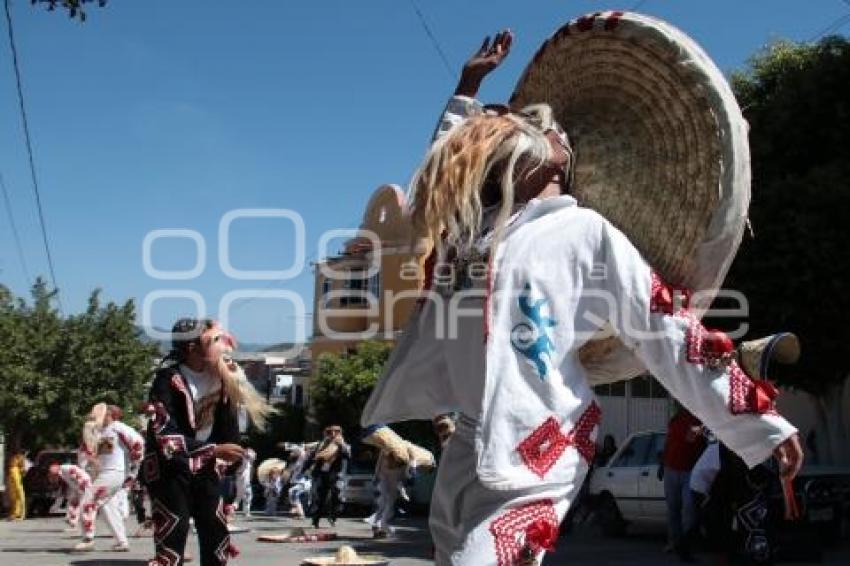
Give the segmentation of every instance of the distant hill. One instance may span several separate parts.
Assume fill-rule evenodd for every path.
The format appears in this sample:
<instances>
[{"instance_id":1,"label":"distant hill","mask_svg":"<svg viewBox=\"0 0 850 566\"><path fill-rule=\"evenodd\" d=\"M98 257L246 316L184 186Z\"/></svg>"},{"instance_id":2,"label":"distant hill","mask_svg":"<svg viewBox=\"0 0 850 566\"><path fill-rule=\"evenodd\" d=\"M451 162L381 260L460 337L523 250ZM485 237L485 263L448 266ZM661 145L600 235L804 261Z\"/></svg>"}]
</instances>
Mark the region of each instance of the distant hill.
<instances>
[{"instance_id":1,"label":"distant hill","mask_svg":"<svg viewBox=\"0 0 850 566\"><path fill-rule=\"evenodd\" d=\"M296 346L296 344L288 342L268 344L268 343L239 342L238 346L238 350L244 352L271 352L286 351ZM158 345L160 353L164 355L170 351L171 345L170 340L158 340L152 337L145 327L137 326L137 336L144 342ZM161 334L168 334L169 330L153 327L153 332Z\"/></svg>"}]
</instances>

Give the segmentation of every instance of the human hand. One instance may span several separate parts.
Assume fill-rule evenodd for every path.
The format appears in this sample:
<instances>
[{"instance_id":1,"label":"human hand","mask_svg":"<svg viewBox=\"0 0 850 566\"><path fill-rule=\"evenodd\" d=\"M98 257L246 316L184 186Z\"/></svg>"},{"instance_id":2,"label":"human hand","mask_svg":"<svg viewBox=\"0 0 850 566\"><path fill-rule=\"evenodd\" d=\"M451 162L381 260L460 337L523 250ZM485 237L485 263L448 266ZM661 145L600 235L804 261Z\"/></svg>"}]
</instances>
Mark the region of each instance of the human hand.
<instances>
[{"instance_id":1,"label":"human hand","mask_svg":"<svg viewBox=\"0 0 850 566\"><path fill-rule=\"evenodd\" d=\"M485 76L501 64L510 51L513 39L513 33L508 29L498 32L491 42L490 36L486 36L481 46L464 65L458 85L455 92L456 95L475 97Z\"/></svg>"},{"instance_id":2,"label":"human hand","mask_svg":"<svg viewBox=\"0 0 850 566\"><path fill-rule=\"evenodd\" d=\"M779 465L781 478L788 480L793 480L799 472L803 463L803 453L799 439L799 435L795 433L777 446L773 453Z\"/></svg>"},{"instance_id":3,"label":"human hand","mask_svg":"<svg viewBox=\"0 0 850 566\"><path fill-rule=\"evenodd\" d=\"M230 443L216 445L214 453L215 457L222 459L230 463L237 462L243 458L245 450L240 445Z\"/></svg>"}]
</instances>

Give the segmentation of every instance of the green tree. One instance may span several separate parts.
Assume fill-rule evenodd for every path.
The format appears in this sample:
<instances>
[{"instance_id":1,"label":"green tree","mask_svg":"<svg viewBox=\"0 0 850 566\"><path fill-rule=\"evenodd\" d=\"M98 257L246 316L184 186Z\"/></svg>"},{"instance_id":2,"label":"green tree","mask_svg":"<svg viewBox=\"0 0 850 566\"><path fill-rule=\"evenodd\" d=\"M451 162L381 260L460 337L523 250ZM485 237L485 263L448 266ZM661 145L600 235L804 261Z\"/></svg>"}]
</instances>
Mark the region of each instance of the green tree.
<instances>
[{"instance_id":1,"label":"green tree","mask_svg":"<svg viewBox=\"0 0 850 566\"><path fill-rule=\"evenodd\" d=\"M32 5L45 5L48 11L53 11L59 8L67 12L70 18L77 18L82 22L86 21L87 14L84 8L86 4L92 4L96 3L101 8L107 5L107 0L31 0Z\"/></svg>"},{"instance_id":2,"label":"green tree","mask_svg":"<svg viewBox=\"0 0 850 566\"><path fill-rule=\"evenodd\" d=\"M31 303L15 298L7 289L0 287L0 427L6 432L10 449L21 447L36 448L49 444L76 446L85 415L94 403L102 401L121 406L130 414L144 397L144 384L150 379L156 347L140 341L134 323L135 315L133 301L118 306L112 302L102 305L97 290L91 294L87 311L64 319L50 304L55 294L40 278L33 287Z\"/></svg>"},{"instance_id":3,"label":"green tree","mask_svg":"<svg viewBox=\"0 0 850 566\"><path fill-rule=\"evenodd\" d=\"M314 416L321 425L333 423L341 425L349 437L354 437L360 429L359 425L360 415L389 356L393 344L377 341L366 341L359 344L354 353L340 354L322 354L317 361L318 366L310 385L310 401Z\"/></svg>"},{"instance_id":4,"label":"green tree","mask_svg":"<svg viewBox=\"0 0 850 566\"><path fill-rule=\"evenodd\" d=\"M849 376L850 368L846 356L846 317L850 310L850 297L846 288L850 278L850 264L845 246L850 236L850 116L850 43L846 38L828 37L815 44L776 43L752 58L747 69L733 76L733 87L749 123L753 178L750 215L755 237L745 237L725 286L743 291L750 301L750 336L761 336L784 329L798 334L802 343L802 358L787 382L820 393Z\"/></svg>"}]
</instances>

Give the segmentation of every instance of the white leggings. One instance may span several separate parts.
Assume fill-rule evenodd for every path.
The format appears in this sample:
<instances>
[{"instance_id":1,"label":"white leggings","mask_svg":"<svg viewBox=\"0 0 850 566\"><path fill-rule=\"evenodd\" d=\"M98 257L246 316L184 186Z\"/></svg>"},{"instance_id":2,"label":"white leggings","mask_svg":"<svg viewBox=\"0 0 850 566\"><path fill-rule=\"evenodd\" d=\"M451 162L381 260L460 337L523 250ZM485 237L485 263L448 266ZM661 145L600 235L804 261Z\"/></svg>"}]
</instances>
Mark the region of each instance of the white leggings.
<instances>
[{"instance_id":1,"label":"white leggings","mask_svg":"<svg viewBox=\"0 0 850 566\"><path fill-rule=\"evenodd\" d=\"M520 490L495 490L485 487L477 477L477 459L474 441L474 425L458 422L458 428L445 449L439 467L431 504L429 524L435 547L435 563L439 566L510 566L516 563L522 549L521 542L528 527L538 521L557 530L586 473L586 466L581 466L572 484L547 485L543 481L539 487ZM543 551L536 556L542 563Z\"/></svg>"},{"instance_id":2,"label":"white leggings","mask_svg":"<svg viewBox=\"0 0 850 566\"><path fill-rule=\"evenodd\" d=\"M95 525L98 514L102 515L114 537L119 544L128 544L120 499L123 493L122 486L126 478L124 471L114 470L104 470L98 476L86 493L81 504L82 513L81 528L84 539L89 540L95 538Z\"/></svg>"}]
</instances>

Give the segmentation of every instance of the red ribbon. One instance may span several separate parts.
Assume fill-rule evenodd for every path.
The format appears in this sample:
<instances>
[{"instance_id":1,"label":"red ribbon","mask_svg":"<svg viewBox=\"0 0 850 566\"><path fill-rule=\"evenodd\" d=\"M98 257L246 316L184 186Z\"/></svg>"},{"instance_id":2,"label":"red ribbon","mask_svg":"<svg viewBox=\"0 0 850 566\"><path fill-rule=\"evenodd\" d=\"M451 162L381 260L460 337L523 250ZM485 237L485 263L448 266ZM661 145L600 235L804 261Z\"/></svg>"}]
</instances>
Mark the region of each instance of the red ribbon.
<instances>
[{"instance_id":1,"label":"red ribbon","mask_svg":"<svg viewBox=\"0 0 850 566\"><path fill-rule=\"evenodd\" d=\"M784 516L785 520L795 520L799 519L801 514L797 500L794 491L792 479L783 479L782 481L783 493L785 505L785 511Z\"/></svg>"},{"instance_id":2,"label":"red ribbon","mask_svg":"<svg viewBox=\"0 0 850 566\"><path fill-rule=\"evenodd\" d=\"M778 394L778 390L773 384L766 380L753 380L753 406L757 414L764 414L775 410L774 402Z\"/></svg>"},{"instance_id":3,"label":"red ribbon","mask_svg":"<svg viewBox=\"0 0 850 566\"><path fill-rule=\"evenodd\" d=\"M539 519L527 526L526 533L526 544L536 550L540 550L553 551L558 537L558 526L544 519Z\"/></svg>"}]
</instances>

